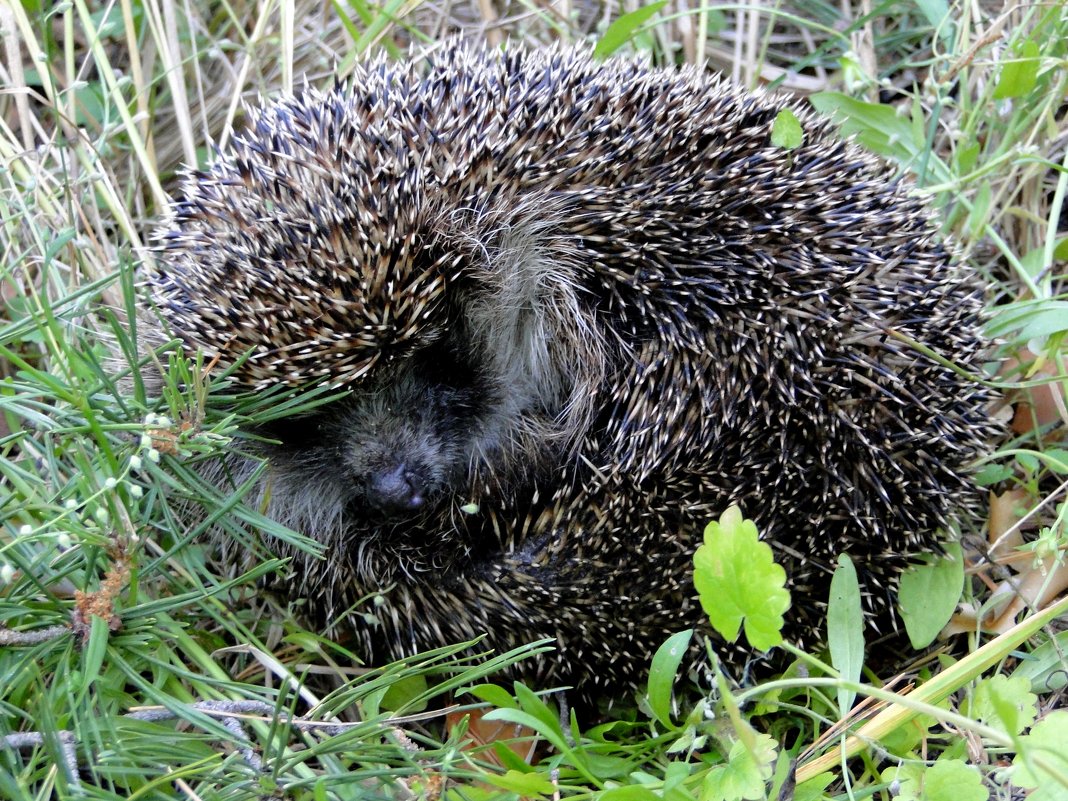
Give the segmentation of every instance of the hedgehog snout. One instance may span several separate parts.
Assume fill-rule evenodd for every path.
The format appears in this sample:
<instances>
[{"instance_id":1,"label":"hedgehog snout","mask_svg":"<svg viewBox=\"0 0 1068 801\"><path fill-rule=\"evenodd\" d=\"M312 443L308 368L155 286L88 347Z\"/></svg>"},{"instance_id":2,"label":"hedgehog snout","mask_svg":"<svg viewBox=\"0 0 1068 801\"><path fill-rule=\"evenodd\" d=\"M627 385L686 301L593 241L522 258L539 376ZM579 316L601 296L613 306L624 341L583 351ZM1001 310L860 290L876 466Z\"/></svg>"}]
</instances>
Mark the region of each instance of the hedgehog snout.
<instances>
[{"instance_id":1,"label":"hedgehog snout","mask_svg":"<svg viewBox=\"0 0 1068 801\"><path fill-rule=\"evenodd\" d=\"M352 430L343 448L342 464L344 479L349 483L352 503L368 512L389 517L401 517L421 511L447 494L462 466L454 451L433 432L419 426L419 421L409 421L401 418L393 421L388 430L369 435L367 431Z\"/></svg>"},{"instance_id":2,"label":"hedgehog snout","mask_svg":"<svg viewBox=\"0 0 1068 801\"><path fill-rule=\"evenodd\" d=\"M402 462L391 467L377 471L369 477L367 489L367 501L383 512L406 512L419 510L425 503L429 488L428 483L419 471Z\"/></svg>"}]
</instances>

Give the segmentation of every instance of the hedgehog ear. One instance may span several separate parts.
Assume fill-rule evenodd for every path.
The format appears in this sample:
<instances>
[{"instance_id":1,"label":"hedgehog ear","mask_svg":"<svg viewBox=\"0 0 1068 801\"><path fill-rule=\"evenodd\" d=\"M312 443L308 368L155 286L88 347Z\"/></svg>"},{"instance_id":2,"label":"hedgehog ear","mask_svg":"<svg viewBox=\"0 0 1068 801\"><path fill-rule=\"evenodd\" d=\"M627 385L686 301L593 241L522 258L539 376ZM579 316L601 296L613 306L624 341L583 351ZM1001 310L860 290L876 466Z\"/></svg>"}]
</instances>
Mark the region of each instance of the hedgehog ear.
<instances>
[{"instance_id":1,"label":"hedgehog ear","mask_svg":"<svg viewBox=\"0 0 1068 801\"><path fill-rule=\"evenodd\" d=\"M461 305L465 328L472 340L473 350L479 354L479 367L528 412L553 419L557 433L575 444L580 433L588 426L598 388L603 382L606 360L604 342L591 308L581 302L584 295L578 279L574 252L548 222L526 220L496 227L492 233L481 238L481 245L468 262L471 268L468 294Z\"/></svg>"}]
</instances>

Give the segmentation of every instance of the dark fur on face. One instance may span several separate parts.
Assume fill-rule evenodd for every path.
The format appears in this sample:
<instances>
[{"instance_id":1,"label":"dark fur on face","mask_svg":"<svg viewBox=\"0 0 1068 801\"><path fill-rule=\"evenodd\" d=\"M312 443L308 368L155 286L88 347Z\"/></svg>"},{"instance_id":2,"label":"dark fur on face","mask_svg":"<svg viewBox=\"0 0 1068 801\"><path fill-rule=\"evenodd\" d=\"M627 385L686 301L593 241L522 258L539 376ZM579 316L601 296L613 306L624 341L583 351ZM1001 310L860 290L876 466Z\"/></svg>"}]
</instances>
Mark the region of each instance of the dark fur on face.
<instances>
[{"instance_id":1,"label":"dark fur on face","mask_svg":"<svg viewBox=\"0 0 1068 801\"><path fill-rule=\"evenodd\" d=\"M281 443L265 450L274 470L322 487L333 486L326 494L338 498L348 516L387 520L411 518L466 490L470 466L495 446L499 434L491 429L493 413L487 405L501 389L489 386L470 366L458 362L441 348L413 354L379 371L378 380L362 382L348 397L314 416L280 421L261 433Z\"/></svg>"}]
</instances>

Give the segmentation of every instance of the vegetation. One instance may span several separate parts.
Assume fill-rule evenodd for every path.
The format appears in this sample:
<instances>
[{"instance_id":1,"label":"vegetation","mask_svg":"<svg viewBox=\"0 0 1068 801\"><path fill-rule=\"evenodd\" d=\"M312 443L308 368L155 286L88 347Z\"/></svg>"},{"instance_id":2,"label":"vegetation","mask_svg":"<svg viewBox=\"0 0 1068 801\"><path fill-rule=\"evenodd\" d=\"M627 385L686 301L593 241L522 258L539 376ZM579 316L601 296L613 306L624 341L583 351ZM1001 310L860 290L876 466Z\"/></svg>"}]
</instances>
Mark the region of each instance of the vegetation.
<instances>
[{"instance_id":1,"label":"vegetation","mask_svg":"<svg viewBox=\"0 0 1068 801\"><path fill-rule=\"evenodd\" d=\"M624 801L863 797L968 801L992 798L1068 799L1068 711L1057 710L1068 675L1068 636L1049 625L1067 607L1050 603L1066 586L1068 251L1068 12L1059 1L1011 6L919 0L831 4L816 0L777 4L654 3L601 6L584 0L532 3L341 2L5 0L0 9L5 58L0 106L0 764L2 798L588 798ZM893 162L932 198L961 254L989 276L990 330L1002 343L990 375L1013 404L1012 433L977 476L992 492L988 539L967 530L955 558L931 560L905 578L902 611L915 647L925 649L952 616L956 647L892 682L865 672L855 585L846 559L833 583L827 653L810 654L778 641L774 610L746 607L716 624L797 657L783 677L744 688L722 674L698 694L677 671L690 631L670 638L652 663L648 691L598 721L560 718L556 697L496 683L495 671L532 651L476 657L462 644L382 669L364 669L344 645L301 628L283 600L258 593L257 580L283 566L269 554L271 536L313 551L315 544L203 485L190 464L224 447L240 447L240 424L323 402L324 397L234 397L221 373L167 352L169 383L162 399L146 397L134 368L136 269L151 258L149 236L181 164L203 164L240 123L242 103L298 84L330 81L367 52L429 46L456 29L491 40L586 41L602 56L628 51L664 64L707 62L739 84L805 93L865 146ZM727 510L707 536L734 538L713 553L748 564L765 556L737 510ZM217 525L250 557L242 569L221 576L199 534ZM698 557L698 586L713 608L731 587L702 575L706 551ZM515 732L538 743L536 760L504 743ZM759 571L772 596L781 593L781 579L770 562ZM789 148L797 120L782 119L775 140ZM192 503L211 512L192 528L182 510Z\"/></svg>"}]
</instances>

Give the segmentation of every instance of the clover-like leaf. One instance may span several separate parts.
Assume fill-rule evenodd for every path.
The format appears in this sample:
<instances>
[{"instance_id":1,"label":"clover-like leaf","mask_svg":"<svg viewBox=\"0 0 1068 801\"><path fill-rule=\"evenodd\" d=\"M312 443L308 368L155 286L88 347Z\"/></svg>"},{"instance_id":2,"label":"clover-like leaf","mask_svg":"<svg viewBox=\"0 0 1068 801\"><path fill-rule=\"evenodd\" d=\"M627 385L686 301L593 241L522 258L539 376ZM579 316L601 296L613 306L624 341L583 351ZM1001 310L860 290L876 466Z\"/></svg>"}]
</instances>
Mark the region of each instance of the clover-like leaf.
<instances>
[{"instance_id":1,"label":"clover-like leaf","mask_svg":"<svg viewBox=\"0 0 1068 801\"><path fill-rule=\"evenodd\" d=\"M1063 777L1068 771L1068 755L1064 745L1068 740L1068 710L1057 710L1050 713L1033 726L1029 734L1020 739L1020 749L1013 761L1012 781L1023 788L1037 788L1045 784L1056 788L1059 784L1054 772Z\"/></svg>"},{"instance_id":2,"label":"clover-like leaf","mask_svg":"<svg viewBox=\"0 0 1068 801\"><path fill-rule=\"evenodd\" d=\"M923 801L987 801L989 793L983 784L982 776L976 768L959 759L941 759L925 771L923 786Z\"/></svg>"},{"instance_id":3,"label":"clover-like leaf","mask_svg":"<svg viewBox=\"0 0 1068 801\"><path fill-rule=\"evenodd\" d=\"M743 624L748 642L755 649L766 651L782 642L783 614L790 608L790 593L785 589L786 575L784 569L774 561L772 550L768 544L760 541L755 523L744 518L736 506L725 511L718 522L711 522L705 529L704 542L694 555L694 581L702 606L714 628L729 642L736 641Z\"/></svg>"},{"instance_id":4,"label":"clover-like leaf","mask_svg":"<svg viewBox=\"0 0 1068 801\"><path fill-rule=\"evenodd\" d=\"M745 799L761 799L765 797L766 784L772 774L777 752L776 741L766 734L756 734L751 749L741 739L735 742L730 751L727 764L712 768L706 776L701 793L701 801L741 801Z\"/></svg>"},{"instance_id":5,"label":"clover-like leaf","mask_svg":"<svg viewBox=\"0 0 1068 801\"><path fill-rule=\"evenodd\" d=\"M1037 696L1031 692L1031 682L1025 677L1010 677L998 674L977 682L970 703L965 706L966 713L971 717L984 723L1006 731L1011 734L1019 734L1034 721L1037 713Z\"/></svg>"}]
</instances>

